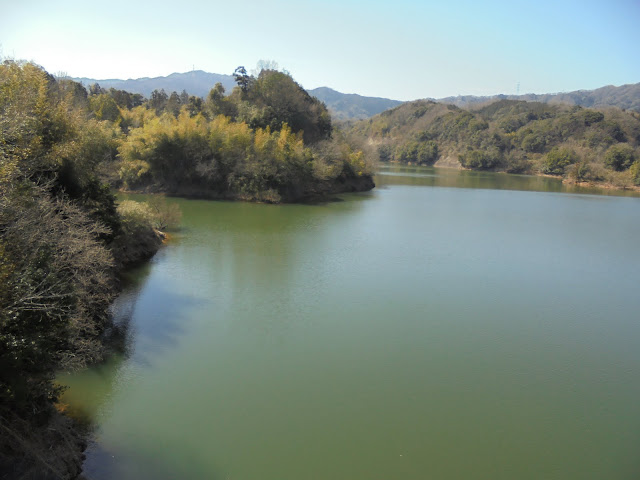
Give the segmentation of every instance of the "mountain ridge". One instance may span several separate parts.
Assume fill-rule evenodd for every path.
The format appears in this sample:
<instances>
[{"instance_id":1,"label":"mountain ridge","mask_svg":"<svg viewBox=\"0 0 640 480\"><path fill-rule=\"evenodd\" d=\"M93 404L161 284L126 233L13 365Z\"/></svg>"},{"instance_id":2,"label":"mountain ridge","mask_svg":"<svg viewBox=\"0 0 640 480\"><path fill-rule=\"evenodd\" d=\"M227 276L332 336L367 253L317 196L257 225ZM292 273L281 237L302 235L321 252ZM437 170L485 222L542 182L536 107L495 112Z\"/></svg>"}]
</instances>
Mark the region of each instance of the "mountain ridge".
<instances>
[{"instance_id":1,"label":"mountain ridge","mask_svg":"<svg viewBox=\"0 0 640 480\"><path fill-rule=\"evenodd\" d=\"M462 108L470 108L502 100L517 100L555 104L566 104L592 108L616 107L640 112L640 83L617 86L609 85L592 90L538 94L509 95L503 94L488 96L463 95L440 98L425 98L428 100L455 105ZM150 77L143 77L135 79L105 79L99 80L86 77L71 77L72 80L80 82L87 87L95 82L104 88L113 88L141 94L149 97L152 91L163 89L168 93L173 91L180 92L185 90L190 94L205 98L213 86L219 81L229 93L236 84L233 75L211 73L200 70L193 70L188 72L175 72L166 76ZM335 119L344 121L365 119L406 102L380 97L370 97L352 93L343 93L324 86L308 90L309 93L325 103Z\"/></svg>"},{"instance_id":2,"label":"mountain ridge","mask_svg":"<svg viewBox=\"0 0 640 480\"><path fill-rule=\"evenodd\" d=\"M467 95L451 96L438 99L430 98L428 100L455 105L462 108L467 108L485 103L503 100L513 100L554 104L566 104L592 108L612 107L640 111L640 83L617 85L608 85L591 90L584 89L567 92L540 94L529 93L520 95L511 95L501 94L490 96L481 96Z\"/></svg>"}]
</instances>

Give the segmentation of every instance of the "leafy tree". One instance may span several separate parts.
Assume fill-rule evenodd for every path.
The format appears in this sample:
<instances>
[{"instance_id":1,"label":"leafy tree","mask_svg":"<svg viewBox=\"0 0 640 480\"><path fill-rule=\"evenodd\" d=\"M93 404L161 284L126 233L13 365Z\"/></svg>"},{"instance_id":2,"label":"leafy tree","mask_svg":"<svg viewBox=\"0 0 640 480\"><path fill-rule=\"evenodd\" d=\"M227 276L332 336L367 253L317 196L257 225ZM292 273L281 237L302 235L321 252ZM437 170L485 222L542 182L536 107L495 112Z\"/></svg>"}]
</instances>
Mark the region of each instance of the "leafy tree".
<instances>
[{"instance_id":1,"label":"leafy tree","mask_svg":"<svg viewBox=\"0 0 640 480\"><path fill-rule=\"evenodd\" d=\"M524 137L522 141L522 149L528 152L539 153L543 152L546 144L545 138L537 133L531 132Z\"/></svg>"},{"instance_id":2,"label":"leafy tree","mask_svg":"<svg viewBox=\"0 0 640 480\"><path fill-rule=\"evenodd\" d=\"M381 162L387 162L393 160L393 152L392 148L388 145L387 144L383 144L378 147L378 152L379 158Z\"/></svg>"},{"instance_id":3,"label":"leafy tree","mask_svg":"<svg viewBox=\"0 0 640 480\"><path fill-rule=\"evenodd\" d=\"M233 118L235 118L237 114L237 106L230 98L225 97L225 87L218 81L210 91L206 103L207 110L212 115L210 116L223 115Z\"/></svg>"},{"instance_id":4,"label":"leafy tree","mask_svg":"<svg viewBox=\"0 0 640 480\"><path fill-rule=\"evenodd\" d=\"M152 92L151 97L149 101L149 106L156 111L157 114L160 114L166 107L169 98L163 88L159 92L157 89Z\"/></svg>"},{"instance_id":5,"label":"leafy tree","mask_svg":"<svg viewBox=\"0 0 640 480\"><path fill-rule=\"evenodd\" d=\"M317 99L311 96L287 74L273 70L263 70L247 91L244 109L239 109L239 119L245 121L254 128L264 128L268 127L273 131L280 130L284 124L288 125L294 133L303 132L304 143L311 143L329 138L331 134L331 118L324 104Z\"/></svg>"},{"instance_id":6,"label":"leafy tree","mask_svg":"<svg viewBox=\"0 0 640 480\"><path fill-rule=\"evenodd\" d=\"M102 156L101 149L108 136L101 123L83 117L66 95L61 97L55 80L36 66L29 64L6 63L0 67L0 133L0 275L2 279L0 290L0 417L7 418L8 414L43 420L51 412L51 402L59 392L52 380L57 370L98 358L101 353L99 336L108 318L107 307L113 293L113 260L104 242L113 232L96 219L102 215L109 218L108 207L113 204L113 195L99 187L93 168Z\"/></svg>"},{"instance_id":7,"label":"leafy tree","mask_svg":"<svg viewBox=\"0 0 640 480\"><path fill-rule=\"evenodd\" d=\"M459 159L463 167L478 170L486 170L494 168L499 165L500 161L499 154L497 151L489 152L478 150L472 150L459 156Z\"/></svg>"},{"instance_id":8,"label":"leafy tree","mask_svg":"<svg viewBox=\"0 0 640 480\"><path fill-rule=\"evenodd\" d=\"M97 95L91 96L89 101L91 110L94 114L95 118L99 120L107 120L115 123L120 117L120 111L116 102L112 96L103 93Z\"/></svg>"},{"instance_id":9,"label":"leafy tree","mask_svg":"<svg viewBox=\"0 0 640 480\"><path fill-rule=\"evenodd\" d=\"M101 87L98 83L95 83L89 86L89 94L93 96L94 95L98 95L107 93L106 90Z\"/></svg>"},{"instance_id":10,"label":"leafy tree","mask_svg":"<svg viewBox=\"0 0 640 480\"><path fill-rule=\"evenodd\" d=\"M190 96L186 105L187 110L192 117L198 114L202 113L204 104L203 103L202 98L194 96Z\"/></svg>"},{"instance_id":11,"label":"leafy tree","mask_svg":"<svg viewBox=\"0 0 640 480\"><path fill-rule=\"evenodd\" d=\"M554 148L547 154L542 166L542 172L551 175L563 175L566 167L577 162L579 158L573 150L566 148Z\"/></svg>"},{"instance_id":12,"label":"leafy tree","mask_svg":"<svg viewBox=\"0 0 640 480\"><path fill-rule=\"evenodd\" d=\"M607 151L604 157L604 162L607 167L617 171L622 171L627 169L636 161L636 155L634 150L629 144L618 144L610 147Z\"/></svg>"},{"instance_id":13,"label":"leafy tree","mask_svg":"<svg viewBox=\"0 0 640 480\"><path fill-rule=\"evenodd\" d=\"M245 93L248 91L252 78L248 75L245 66L240 66L235 69L234 73L234 77L235 81L240 88L243 93Z\"/></svg>"},{"instance_id":14,"label":"leafy tree","mask_svg":"<svg viewBox=\"0 0 640 480\"><path fill-rule=\"evenodd\" d=\"M588 109L583 110L583 117L585 125L589 126L593 124L601 122L605 117L603 113L599 111Z\"/></svg>"},{"instance_id":15,"label":"leafy tree","mask_svg":"<svg viewBox=\"0 0 640 480\"><path fill-rule=\"evenodd\" d=\"M123 90L118 90L110 87L108 93L113 99L120 108L132 109L134 107L142 105L144 97L140 94L133 94Z\"/></svg>"},{"instance_id":16,"label":"leafy tree","mask_svg":"<svg viewBox=\"0 0 640 480\"><path fill-rule=\"evenodd\" d=\"M177 93L178 92L173 91L170 95L165 106L165 110L174 116L177 117L180 111L181 105L182 105L181 98Z\"/></svg>"},{"instance_id":17,"label":"leafy tree","mask_svg":"<svg viewBox=\"0 0 640 480\"><path fill-rule=\"evenodd\" d=\"M438 158L438 149L437 145L434 141L422 142L412 141L400 148L396 155L397 160L404 163L413 162L424 165L432 165Z\"/></svg>"}]
</instances>

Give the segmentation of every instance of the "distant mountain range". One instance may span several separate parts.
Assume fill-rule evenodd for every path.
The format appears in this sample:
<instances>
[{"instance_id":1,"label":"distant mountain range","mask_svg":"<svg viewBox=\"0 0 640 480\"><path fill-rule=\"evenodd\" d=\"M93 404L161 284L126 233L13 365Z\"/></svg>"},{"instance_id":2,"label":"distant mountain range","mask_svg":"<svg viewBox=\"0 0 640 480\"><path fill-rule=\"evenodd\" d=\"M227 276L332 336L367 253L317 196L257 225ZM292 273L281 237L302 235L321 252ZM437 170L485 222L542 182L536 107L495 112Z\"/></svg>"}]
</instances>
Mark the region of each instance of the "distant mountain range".
<instances>
[{"instance_id":1,"label":"distant mountain range","mask_svg":"<svg viewBox=\"0 0 640 480\"><path fill-rule=\"evenodd\" d=\"M383 98L362 96L357 94L346 94L339 92L327 87L320 87L315 89L309 90L309 93L325 103L327 107L334 117L339 120L357 120L369 118L388 109L395 107L404 102Z\"/></svg>"},{"instance_id":2,"label":"distant mountain range","mask_svg":"<svg viewBox=\"0 0 640 480\"><path fill-rule=\"evenodd\" d=\"M195 70L184 73L174 73L165 77L144 78L123 80L119 79L105 79L101 80L86 78L71 78L87 87L95 83L106 89L113 88L143 95L149 97L153 91L163 89L168 93L175 91L179 93L185 90L190 94L202 97L206 97L213 86L219 81L229 93L236 84L232 75L225 75L205 72L201 70ZM404 102L382 98L370 97L353 94L344 94L327 87L321 87L307 91L325 103L335 119L342 120L357 120L371 117L385 110L399 105Z\"/></svg>"},{"instance_id":3,"label":"distant mountain range","mask_svg":"<svg viewBox=\"0 0 640 480\"><path fill-rule=\"evenodd\" d=\"M640 111L640 83L618 86L607 86L592 90L581 90L565 93L543 94L506 95L484 96L460 96L437 99L430 99L442 103L453 104L460 107L466 107L501 100L517 100L555 104L562 104L577 105L590 108L607 107L617 107L623 109Z\"/></svg>"},{"instance_id":4,"label":"distant mountain range","mask_svg":"<svg viewBox=\"0 0 640 480\"><path fill-rule=\"evenodd\" d=\"M562 103L594 108L611 106L640 112L640 83L618 86L607 86L593 90L581 90L567 93L482 96L462 96L431 99L441 103L447 103L462 107L468 107L505 99L531 101L546 103ZM82 83L87 87L94 83L99 83L101 87L118 89L150 96L152 91L163 89L168 93L175 91L179 93L185 90L192 95L206 97L213 86L219 81L229 93L236 84L232 75L210 73L199 70L173 74L163 77L130 79L126 80L116 79L99 80L86 78L71 78ZM336 120L357 120L369 118L385 110L399 105L404 102L383 98L362 96L355 94L345 94L326 87L315 88L307 91L324 102Z\"/></svg>"},{"instance_id":5,"label":"distant mountain range","mask_svg":"<svg viewBox=\"0 0 640 480\"><path fill-rule=\"evenodd\" d=\"M169 94L174 91L179 93L186 90L189 94L202 97L206 97L213 86L219 81L229 93L236 84L232 75L210 73L200 70L195 70L190 72L180 73L173 73L167 76L150 78L146 77L135 79L122 80L120 79L107 79L99 80L87 78L72 78L72 80L82 83L85 87L97 83L102 87L107 89L112 88L123 90L133 93L139 93L148 98L154 90L159 90L163 89Z\"/></svg>"}]
</instances>

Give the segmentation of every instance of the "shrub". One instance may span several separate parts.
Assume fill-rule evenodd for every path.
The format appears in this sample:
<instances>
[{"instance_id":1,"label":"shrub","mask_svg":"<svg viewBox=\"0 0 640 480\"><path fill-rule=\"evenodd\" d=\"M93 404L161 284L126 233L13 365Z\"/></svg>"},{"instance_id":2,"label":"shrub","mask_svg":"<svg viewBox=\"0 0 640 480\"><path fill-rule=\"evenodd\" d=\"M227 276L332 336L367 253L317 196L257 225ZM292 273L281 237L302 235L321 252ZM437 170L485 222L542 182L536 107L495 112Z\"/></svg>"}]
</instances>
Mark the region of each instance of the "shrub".
<instances>
[{"instance_id":1,"label":"shrub","mask_svg":"<svg viewBox=\"0 0 640 480\"><path fill-rule=\"evenodd\" d=\"M477 150L473 150L459 156L459 159L463 167L478 170L484 170L494 168L500 164L499 154L496 152Z\"/></svg>"},{"instance_id":2,"label":"shrub","mask_svg":"<svg viewBox=\"0 0 640 480\"><path fill-rule=\"evenodd\" d=\"M168 203L165 198L161 196L155 195L149 199L148 206L152 216L151 220L154 227L159 230L166 230L175 229L179 224L182 217L182 213L179 206L175 203Z\"/></svg>"},{"instance_id":3,"label":"shrub","mask_svg":"<svg viewBox=\"0 0 640 480\"><path fill-rule=\"evenodd\" d=\"M577 162L578 158L577 154L572 150L567 148L553 148L547 155L542 164L542 173L553 175L563 175L566 167Z\"/></svg>"},{"instance_id":4,"label":"shrub","mask_svg":"<svg viewBox=\"0 0 640 480\"><path fill-rule=\"evenodd\" d=\"M634 185L640 185L640 161L636 161L630 168L629 170L631 174L633 181Z\"/></svg>"},{"instance_id":5,"label":"shrub","mask_svg":"<svg viewBox=\"0 0 640 480\"><path fill-rule=\"evenodd\" d=\"M604 158L604 162L606 166L616 171L622 171L628 169L634 163L636 156L633 148L627 144L618 144L610 147L607 151Z\"/></svg>"}]
</instances>

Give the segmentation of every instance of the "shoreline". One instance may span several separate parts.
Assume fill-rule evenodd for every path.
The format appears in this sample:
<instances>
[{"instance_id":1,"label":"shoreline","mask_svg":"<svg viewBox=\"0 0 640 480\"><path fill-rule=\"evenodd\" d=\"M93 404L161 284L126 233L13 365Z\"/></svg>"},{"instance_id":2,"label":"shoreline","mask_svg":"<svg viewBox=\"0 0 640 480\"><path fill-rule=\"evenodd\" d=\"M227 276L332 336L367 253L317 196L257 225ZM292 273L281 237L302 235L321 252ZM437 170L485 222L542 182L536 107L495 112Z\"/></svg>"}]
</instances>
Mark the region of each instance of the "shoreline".
<instances>
[{"instance_id":1,"label":"shoreline","mask_svg":"<svg viewBox=\"0 0 640 480\"><path fill-rule=\"evenodd\" d=\"M476 170L464 167L461 165L456 166L448 164L444 164L438 165L438 161L431 165L422 165L410 162L406 163L395 161L387 161L379 165L390 164L401 166L411 166L418 167L437 168L462 171L496 173L517 176L521 175L533 177L540 177L558 180L564 185L569 186L600 189L610 191L631 192L640 194L640 185L636 185L618 186L611 183L587 181L578 181L560 176L540 173L525 172L521 173L512 173L501 170Z\"/></svg>"},{"instance_id":2,"label":"shoreline","mask_svg":"<svg viewBox=\"0 0 640 480\"><path fill-rule=\"evenodd\" d=\"M125 188L116 189L118 193L127 194L160 194L168 196L191 199L234 201L241 201L259 203L281 204L288 203L301 203L326 200L333 194L363 192L372 190L375 186L373 175L340 179L335 182L326 182L310 189L304 194L298 191L290 192L282 197L276 198L263 191L256 195L247 195L235 193L218 193L209 189L190 186L169 187L161 185L147 185L143 187L129 189Z\"/></svg>"}]
</instances>

